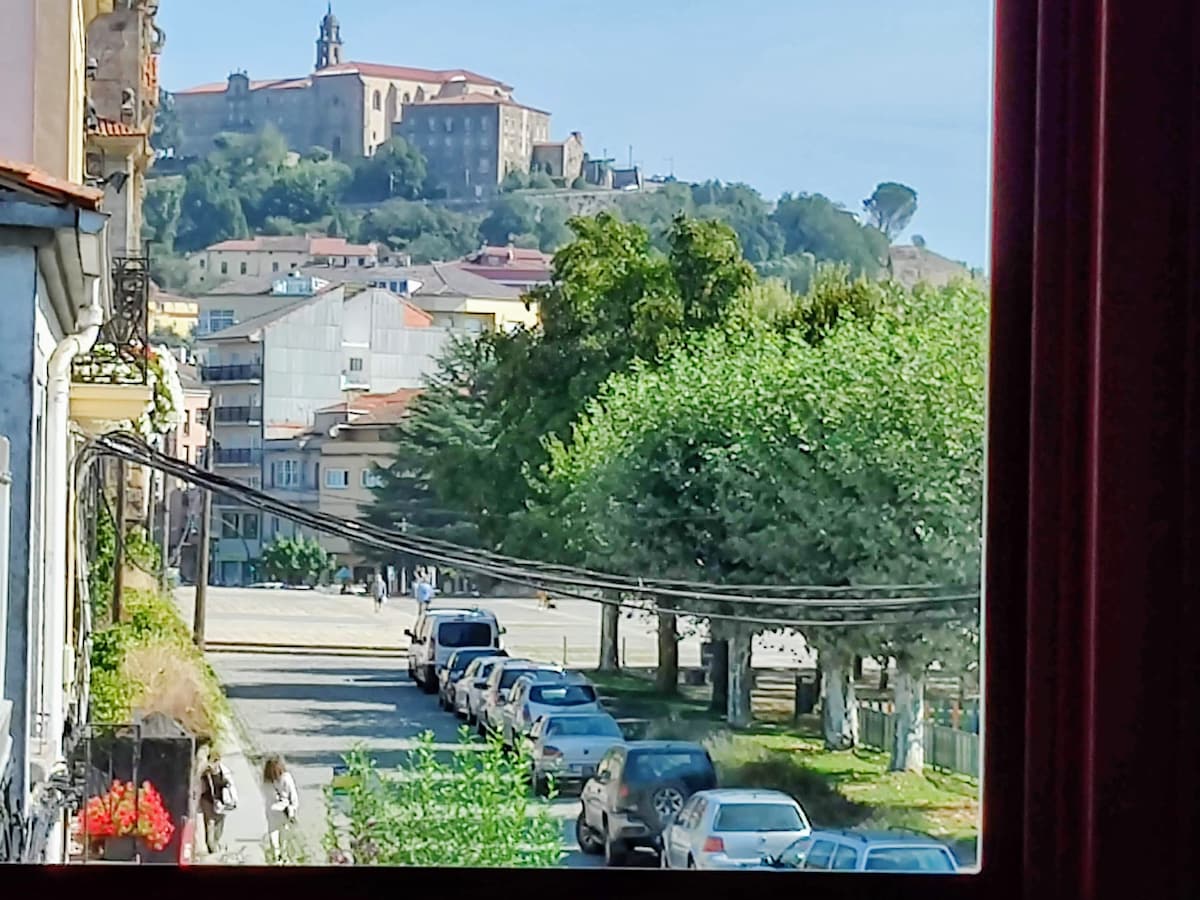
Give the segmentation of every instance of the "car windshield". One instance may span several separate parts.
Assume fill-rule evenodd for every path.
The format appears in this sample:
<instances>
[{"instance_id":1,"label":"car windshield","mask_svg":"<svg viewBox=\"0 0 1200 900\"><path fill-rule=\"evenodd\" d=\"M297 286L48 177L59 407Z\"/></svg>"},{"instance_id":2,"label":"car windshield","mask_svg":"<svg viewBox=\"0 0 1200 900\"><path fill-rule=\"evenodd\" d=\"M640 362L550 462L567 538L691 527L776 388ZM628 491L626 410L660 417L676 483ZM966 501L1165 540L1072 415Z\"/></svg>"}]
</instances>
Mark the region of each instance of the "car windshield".
<instances>
[{"instance_id":1,"label":"car windshield","mask_svg":"<svg viewBox=\"0 0 1200 900\"><path fill-rule=\"evenodd\" d=\"M482 665L477 673L479 680L484 680L489 676L495 667L496 663L494 662L490 662Z\"/></svg>"},{"instance_id":2,"label":"car windshield","mask_svg":"<svg viewBox=\"0 0 1200 900\"><path fill-rule=\"evenodd\" d=\"M481 657L489 654L494 651L488 650L472 650L457 652L451 662L450 667L453 672L462 672L466 670L474 660Z\"/></svg>"},{"instance_id":3,"label":"car windshield","mask_svg":"<svg viewBox=\"0 0 1200 900\"><path fill-rule=\"evenodd\" d=\"M922 872L949 873L956 871L955 865L943 849L935 847L896 847L873 849L868 854L865 866L866 871L890 871L911 873Z\"/></svg>"},{"instance_id":4,"label":"car windshield","mask_svg":"<svg viewBox=\"0 0 1200 900\"><path fill-rule=\"evenodd\" d=\"M700 773L707 775L712 769L707 756L701 751L645 751L631 755L627 771L632 779L639 781L653 781L679 778Z\"/></svg>"},{"instance_id":5,"label":"car windshield","mask_svg":"<svg viewBox=\"0 0 1200 900\"><path fill-rule=\"evenodd\" d=\"M561 736L565 737L584 736L622 737L621 730L614 719L604 716L589 716L574 718L555 718L550 720L546 729L547 736Z\"/></svg>"},{"instance_id":6,"label":"car windshield","mask_svg":"<svg viewBox=\"0 0 1200 900\"><path fill-rule=\"evenodd\" d=\"M596 692L590 685L578 684L555 684L553 685L535 685L530 689L529 700L534 703L551 706L567 706L596 703Z\"/></svg>"},{"instance_id":7,"label":"car windshield","mask_svg":"<svg viewBox=\"0 0 1200 900\"><path fill-rule=\"evenodd\" d=\"M519 678L533 670L526 668L512 668L505 669L501 675L498 687L503 691L512 687Z\"/></svg>"},{"instance_id":8,"label":"car windshield","mask_svg":"<svg viewBox=\"0 0 1200 900\"><path fill-rule=\"evenodd\" d=\"M767 803L730 803L721 805L713 829L718 832L768 832L801 831L806 827L796 808L788 804L777 802Z\"/></svg>"},{"instance_id":9,"label":"car windshield","mask_svg":"<svg viewBox=\"0 0 1200 900\"><path fill-rule=\"evenodd\" d=\"M492 642L492 630L490 624L486 622L445 622L438 627L437 643L444 647L478 647L487 648Z\"/></svg>"}]
</instances>

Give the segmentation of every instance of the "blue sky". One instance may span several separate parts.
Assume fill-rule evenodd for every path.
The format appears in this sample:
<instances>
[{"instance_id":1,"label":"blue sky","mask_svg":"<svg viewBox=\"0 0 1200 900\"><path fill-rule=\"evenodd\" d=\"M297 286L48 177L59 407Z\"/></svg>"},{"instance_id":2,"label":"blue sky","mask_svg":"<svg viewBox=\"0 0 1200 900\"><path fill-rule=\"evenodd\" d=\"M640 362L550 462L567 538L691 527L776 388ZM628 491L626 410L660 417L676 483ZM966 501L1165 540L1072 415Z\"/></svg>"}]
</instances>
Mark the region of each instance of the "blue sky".
<instances>
[{"instance_id":1,"label":"blue sky","mask_svg":"<svg viewBox=\"0 0 1200 900\"><path fill-rule=\"evenodd\" d=\"M518 100L552 111L555 136L581 130L589 152L628 160L629 154L648 171L693 180L745 181L773 199L785 191L820 192L857 210L879 180L903 181L918 190L920 207L909 232L923 235L932 249L975 266L986 266L991 68L991 3L987 0L623 0L581 4L530 0L411 3L404 0L334 0L349 59L433 68L467 68L514 84ZM327 0L172 0L161 5L158 20L167 33L162 74L168 90L224 79L232 70L246 69L254 79L304 74L314 66L316 33Z\"/></svg>"}]
</instances>

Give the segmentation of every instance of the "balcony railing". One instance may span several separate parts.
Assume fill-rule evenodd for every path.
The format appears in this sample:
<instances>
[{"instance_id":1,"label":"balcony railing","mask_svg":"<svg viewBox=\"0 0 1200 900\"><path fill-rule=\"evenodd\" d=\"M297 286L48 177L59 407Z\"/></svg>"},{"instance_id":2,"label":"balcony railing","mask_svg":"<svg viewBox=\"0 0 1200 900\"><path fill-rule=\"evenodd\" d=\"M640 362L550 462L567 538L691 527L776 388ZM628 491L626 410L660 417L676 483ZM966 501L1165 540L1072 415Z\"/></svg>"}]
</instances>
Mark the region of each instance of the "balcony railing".
<instances>
[{"instance_id":1,"label":"balcony railing","mask_svg":"<svg viewBox=\"0 0 1200 900\"><path fill-rule=\"evenodd\" d=\"M217 382L260 381L263 376L263 368L261 364L241 364L243 365L204 366L202 370L202 379L206 382Z\"/></svg>"},{"instance_id":2,"label":"balcony railing","mask_svg":"<svg viewBox=\"0 0 1200 900\"><path fill-rule=\"evenodd\" d=\"M219 424L257 424L261 422L261 411L259 407L219 407L214 410L215 422Z\"/></svg>"},{"instance_id":3,"label":"balcony railing","mask_svg":"<svg viewBox=\"0 0 1200 900\"><path fill-rule=\"evenodd\" d=\"M221 466L256 466L261 464L262 458L262 451L253 449L219 449L214 453L216 465Z\"/></svg>"},{"instance_id":4,"label":"balcony railing","mask_svg":"<svg viewBox=\"0 0 1200 900\"><path fill-rule=\"evenodd\" d=\"M150 289L149 259L145 257L117 257L112 260L113 314L103 326L92 350L77 357L73 363L73 380L79 383L141 385L148 384L149 362L148 313Z\"/></svg>"}]
</instances>

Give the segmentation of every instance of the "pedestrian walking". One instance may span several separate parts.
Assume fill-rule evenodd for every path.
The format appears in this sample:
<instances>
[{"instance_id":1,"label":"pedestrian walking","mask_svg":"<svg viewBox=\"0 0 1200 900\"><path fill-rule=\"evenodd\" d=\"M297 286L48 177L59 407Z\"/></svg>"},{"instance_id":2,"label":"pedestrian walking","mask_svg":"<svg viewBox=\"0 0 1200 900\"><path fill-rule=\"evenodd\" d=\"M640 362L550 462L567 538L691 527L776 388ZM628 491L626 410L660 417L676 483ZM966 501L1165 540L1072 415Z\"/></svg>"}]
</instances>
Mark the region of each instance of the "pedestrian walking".
<instances>
[{"instance_id":1,"label":"pedestrian walking","mask_svg":"<svg viewBox=\"0 0 1200 900\"><path fill-rule=\"evenodd\" d=\"M382 574L377 572L371 585L371 594L374 600L375 608L377 613L381 611L382 607L387 601L387 586Z\"/></svg>"},{"instance_id":2,"label":"pedestrian walking","mask_svg":"<svg viewBox=\"0 0 1200 900\"><path fill-rule=\"evenodd\" d=\"M416 597L419 609L423 611L428 608L432 601L435 591L431 583L423 577L416 587Z\"/></svg>"},{"instance_id":3,"label":"pedestrian walking","mask_svg":"<svg viewBox=\"0 0 1200 900\"><path fill-rule=\"evenodd\" d=\"M218 855L223 850L222 839L226 815L237 807L238 800L232 772L223 762L219 751L210 747L205 767L201 774L200 804L203 818L205 841L208 854Z\"/></svg>"},{"instance_id":4,"label":"pedestrian walking","mask_svg":"<svg viewBox=\"0 0 1200 900\"><path fill-rule=\"evenodd\" d=\"M283 836L295 824L298 811L299 797L294 779L280 756L272 755L265 761L262 788L266 807L267 829L267 839L275 864L281 863Z\"/></svg>"}]
</instances>

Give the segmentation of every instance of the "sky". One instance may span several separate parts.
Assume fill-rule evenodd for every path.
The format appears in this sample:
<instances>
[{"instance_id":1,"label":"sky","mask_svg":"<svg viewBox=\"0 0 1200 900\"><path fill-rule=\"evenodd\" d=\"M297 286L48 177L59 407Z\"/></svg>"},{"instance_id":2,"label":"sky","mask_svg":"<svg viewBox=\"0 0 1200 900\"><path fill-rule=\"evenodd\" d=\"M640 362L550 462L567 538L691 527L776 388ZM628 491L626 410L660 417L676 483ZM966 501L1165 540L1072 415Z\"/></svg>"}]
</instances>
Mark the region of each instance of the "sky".
<instances>
[{"instance_id":1,"label":"sky","mask_svg":"<svg viewBox=\"0 0 1200 900\"><path fill-rule=\"evenodd\" d=\"M405 0L334 0L348 60L432 68L464 68L514 84L517 100L551 112L554 138L580 130L589 153L637 163L649 174L673 174L682 180L746 182L773 200L785 192L821 193L857 211L880 181L901 181L919 192L919 209L906 235L921 234L931 249L979 268L987 265L992 64L992 5L990 0L622 0L580 4L531 0L412 3ZM253 79L295 76L312 71L323 0L165 0L156 18L168 36L161 67L168 91L222 79L244 68Z\"/></svg>"}]
</instances>

